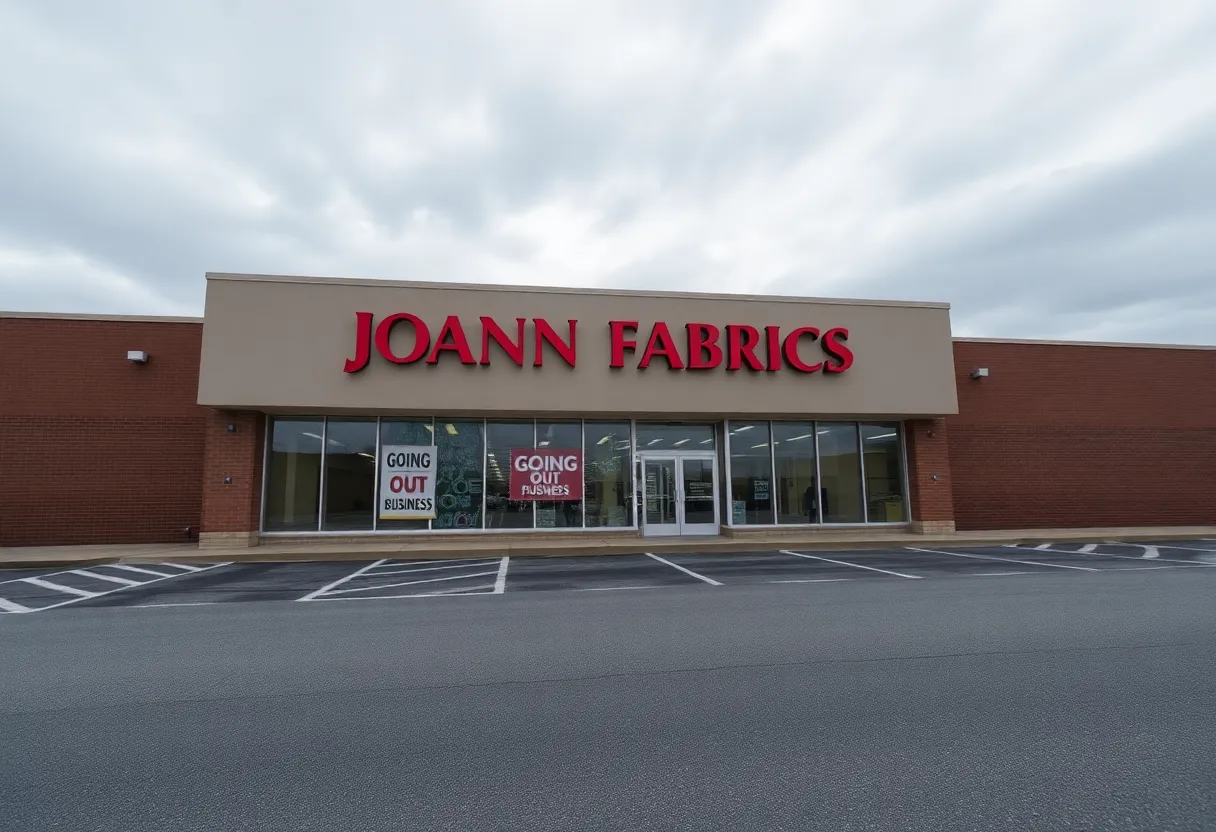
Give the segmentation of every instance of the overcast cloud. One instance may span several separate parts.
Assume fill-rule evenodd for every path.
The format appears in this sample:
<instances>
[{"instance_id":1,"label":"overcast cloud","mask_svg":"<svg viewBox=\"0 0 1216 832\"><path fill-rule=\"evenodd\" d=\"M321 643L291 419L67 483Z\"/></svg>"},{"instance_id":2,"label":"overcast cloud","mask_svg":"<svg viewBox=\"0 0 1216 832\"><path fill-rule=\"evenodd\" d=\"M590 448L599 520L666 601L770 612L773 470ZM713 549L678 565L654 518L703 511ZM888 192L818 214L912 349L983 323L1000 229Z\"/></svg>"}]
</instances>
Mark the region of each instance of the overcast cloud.
<instances>
[{"instance_id":1,"label":"overcast cloud","mask_svg":"<svg viewBox=\"0 0 1216 832\"><path fill-rule=\"evenodd\" d=\"M200 315L206 270L949 301L957 335L1216 343L1216 4L1210 0L1012 0L631 2L199 0L0 0L0 309Z\"/></svg>"}]
</instances>

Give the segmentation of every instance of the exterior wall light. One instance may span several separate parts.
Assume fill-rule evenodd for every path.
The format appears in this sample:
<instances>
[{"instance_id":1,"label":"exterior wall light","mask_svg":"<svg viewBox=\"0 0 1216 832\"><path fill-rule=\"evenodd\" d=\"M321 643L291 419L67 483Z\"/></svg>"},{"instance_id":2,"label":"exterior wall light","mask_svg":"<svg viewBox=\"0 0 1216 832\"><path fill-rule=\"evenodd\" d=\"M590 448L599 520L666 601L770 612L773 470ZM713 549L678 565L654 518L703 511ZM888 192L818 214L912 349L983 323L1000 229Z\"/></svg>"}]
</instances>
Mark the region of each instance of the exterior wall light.
<instances>
[{"instance_id":1,"label":"exterior wall light","mask_svg":"<svg viewBox=\"0 0 1216 832\"><path fill-rule=\"evenodd\" d=\"M142 350L127 350L127 360L134 363L142 364L147 363L149 356L147 352Z\"/></svg>"},{"instance_id":2,"label":"exterior wall light","mask_svg":"<svg viewBox=\"0 0 1216 832\"><path fill-rule=\"evenodd\" d=\"M974 369L969 376L973 379L981 379L989 376L989 369L985 367Z\"/></svg>"}]
</instances>

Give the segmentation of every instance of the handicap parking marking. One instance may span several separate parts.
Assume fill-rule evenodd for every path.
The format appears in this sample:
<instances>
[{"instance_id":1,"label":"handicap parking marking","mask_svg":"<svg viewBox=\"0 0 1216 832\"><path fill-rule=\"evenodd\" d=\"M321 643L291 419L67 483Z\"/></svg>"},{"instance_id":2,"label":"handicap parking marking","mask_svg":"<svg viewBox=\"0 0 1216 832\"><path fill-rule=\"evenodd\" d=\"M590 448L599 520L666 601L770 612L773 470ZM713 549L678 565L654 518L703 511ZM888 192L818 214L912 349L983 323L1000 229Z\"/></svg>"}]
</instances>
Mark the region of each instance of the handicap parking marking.
<instances>
[{"instance_id":1,"label":"handicap parking marking","mask_svg":"<svg viewBox=\"0 0 1216 832\"><path fill-rule=\"evenodd\" d=\"M907 579L922 579L922 575L915 575L840 560L788 550L779 550L784 554L796 557L830 563Z\"/></svg>"},{"instance_id":2,"label":"handicap parking marking","mask_svg":"<svg viewBox=\"0 0 1216 832\"><path fill-rule=\"evenodd\" d=\"M433 560L418 561L381 559L363 567L295 600L302 601L343 600L362 600L470 595L504 594L510 559L504 556L488 558L465 558L454 561L437 562ZM470 581L484 579L450 588L437 588L432 585L458 581ZM418 587L419 591L383 593L406 587ZM403 577L421 575L415 580L402 580ZM452 574L434 575L438 571L452 571Z\"/></svg>"},{"instance_id":3,"label":"handicap parking marking","mask_svg":"<svg viewBox=\"0 0 1216 832\"><path fill-rule=\"evenodd\" d=\"M1093 567L1086 567L1010 558L982 554L954 552L942 550L911 547L904 547L909 551L980 560L1011 563L1022 565L1029 565L1038 567L1057 568L1092 572L1100 570ZM1035 551L1042 551L1036 547Z\"/></svg>"},{"instance_id":4,"label":"handicap parking marking","mask_svg":"<svg viewBox=\"0 0 1216 832\"><path fill-rule=\"evenodd\" d=\"M0 581L0 613L14 614L40 612L131 591L178 577L209 571L231 565L226 562L199 567L170 563L156 563L157 570L128 568L121 564L107 564L93 565L86 569L71 569L41 573L36 576L21 577ZM122 569L126 575L120 576L108 571ZM149 576L141 580L134 577L138 572Z\"/></svg>"}]
</instances>

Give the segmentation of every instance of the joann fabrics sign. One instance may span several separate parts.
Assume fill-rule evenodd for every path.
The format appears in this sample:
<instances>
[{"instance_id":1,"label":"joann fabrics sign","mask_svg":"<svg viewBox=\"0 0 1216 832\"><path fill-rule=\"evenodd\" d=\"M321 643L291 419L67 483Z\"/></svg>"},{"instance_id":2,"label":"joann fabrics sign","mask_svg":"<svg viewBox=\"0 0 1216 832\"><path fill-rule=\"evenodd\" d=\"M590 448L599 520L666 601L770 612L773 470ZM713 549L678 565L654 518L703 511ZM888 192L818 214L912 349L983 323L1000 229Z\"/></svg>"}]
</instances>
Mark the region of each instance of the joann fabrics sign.
<instances>
[{"instance_id":1,"label":"joann fabrics sign","mask_svg":"<svg viewBox=\"0 0 1216 832\"><path fill-rule=\"evenodd\" d=\"M582 499L583 485L583 462L581 450L522 449L511 451L511 462L509 483L510 499L516 501L576 501Z\"/></svg>"},{"instance_id":2,"label":"joann fabrics sign","mask_svg":"<svg viewBox=\"0 0 1216 832\"><path fill-rule=\"evenodd\" d=\"M435 470L436 448L431 446L384 445L382 449L380 467L379 520L422 520L435 518Z\"/></svg>"}]
</instances>

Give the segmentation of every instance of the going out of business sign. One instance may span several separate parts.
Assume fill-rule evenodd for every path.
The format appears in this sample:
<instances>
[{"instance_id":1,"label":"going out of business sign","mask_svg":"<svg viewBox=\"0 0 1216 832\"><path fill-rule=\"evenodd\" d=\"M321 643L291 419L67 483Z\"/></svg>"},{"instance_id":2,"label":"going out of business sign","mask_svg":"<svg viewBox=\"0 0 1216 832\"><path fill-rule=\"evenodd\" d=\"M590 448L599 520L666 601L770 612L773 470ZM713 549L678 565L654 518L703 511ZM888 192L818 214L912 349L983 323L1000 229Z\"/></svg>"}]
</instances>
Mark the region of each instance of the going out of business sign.
<instances>
[{"instance_id":1,"label":"going out of business sign","mask_svg":"<svg viewBox=\"0 0 1216 832\"><path fill-rule=\"evenodd\" d=\"M581 449L520 449L511 451L511 463L509 483L510 499L514 501L576 501L582 499L583 489L583 459Z\"/></svg>"},{"instance_id":2,"label":"going out of business sign","mask_svg":"<svg viewBox=\"0 0 1216 832\"><path fill-rule=\"evenodd\" d=\"M381 450L380 475L379 520L425 520L435 518L435 468L436 446L384 445Z\"/></svg>"}]
</instances>

